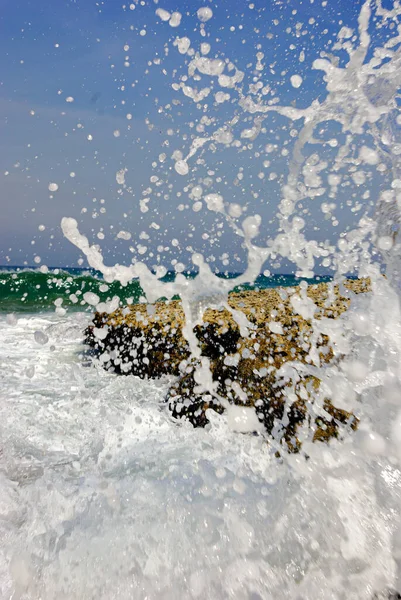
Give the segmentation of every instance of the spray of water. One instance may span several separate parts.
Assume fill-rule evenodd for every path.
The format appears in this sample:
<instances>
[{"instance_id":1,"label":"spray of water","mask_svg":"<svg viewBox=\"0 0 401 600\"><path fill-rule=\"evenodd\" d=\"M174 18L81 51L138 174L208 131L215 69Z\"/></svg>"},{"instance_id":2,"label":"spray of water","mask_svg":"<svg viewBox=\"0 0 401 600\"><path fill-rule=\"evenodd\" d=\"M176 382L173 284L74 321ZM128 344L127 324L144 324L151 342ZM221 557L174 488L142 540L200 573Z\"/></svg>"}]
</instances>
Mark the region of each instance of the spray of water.
<instances>
[{"instance_id":1,"label":"spray of water","mask_svg":"<svg viewBox=\"0 0 401 600\"><path fill-rule=\"evenodd\" d=\"M208 58L203 43L199 52L193 51L189 38L177 38L175 44L180 54L192 56L188 66L188 73L175 88L197 103L207 97L211 91L209 87L199 90L189 84L203 79L217 80L219 88L228 89L237 95L236 105L244 112L228 120L206 137L194 137L185 159L182 152L174 153L176 172L184 177L188 176L194 156L201 149L206 157L206 146L213 153L216 144L235 145L233 127L249 113L254 116L253 127L241 130L241 138L254 140L261 134L263 121L269 113L277 113L292 122L301 122L302 126L297 133L278 209L278 230L265 247L255 245L254 240L260 234L261 218L258 214L249 216L240 223L241 207L225 202L222 195L215 193L208 194L203 198L208 210L223 217L236 235L241 237L248 256L247 268L239 277L223 281L214 274L202 255L194 253L191 260L200 273L190 281L178 272L174 282L165 283L159 280L165 271L155 274L142 262L136 261L130 266L105 267L99 246L91 246L86 237L79 233L76 219L64 218L61 224L64 235L84 253L90 265L101 271L108 282L117 280L124 284L137 277L149 301L180 294L187 322L183 330L194 358L200 360L196 376L206 391L216 396L215 385L210 374L208 358L202 357L194 331L207 307L231 309L227 302L227 293L240 283L253 283L261 272L265 263L277 256L287 259L295 266L297 276L313 277L317 261L322 261L325 266L331 265L335 273L333 284L352 270L360 276L371 276L374 291L383 287L378 264L372 261L375 246L385 259L390 284L394 290L400 287L399 264L401 244L398 233L401 200L398 175L398 145L395 141L394 123L398 118L398 71L401 37L398 30L369 56L371 37L369 33L373 3L368 0L362 6L358 20L358 35L349 40L353 33L344 28L339 32L335 50L345 51L347 58L341 67L337 56L314 59L312 69L323 71L327 97L322 102L315 98L307 108L301 109L264 101L258 90L264 87L262 83L246 95L241 85L245 75L232 63L219 58ZM305 220L298 212L302 201L324 195L328 191L323 187L322 172L326 172L330 193L335 196L343 171L351 171L353 180L358 184L365 182L363 166L376 167L379 173L385 173L391 189L380 192L373 217L367 211L353 231L341 235L336 248L326 242L320 242L303 234ZM331 165L314 152L308 157L303 154L314 145L323 143L314 136L319 126L328 123L340 125L344 143L329 139L329 145L336 147L337 153ZM316 342L320 334L327 334L332 339L337 338L339 326L327 320L313 320L315 334L310 353L315 376L319 361ZM392 11L383 11L382 5L376 5L377 16L398 22L399 10L396 4ZM294 310L307 318L311 316L309 300L305 294ZM249 324L243 315L234 311L233 316L242 330ZM295 89L302 84L302 77L293 74L291 81ZM258 53L256 68L261 74L263 53ZM199 205L204 191L194 189L193 193ZM305 370L305 366L286 365L285 369ZM216 93L217 102L223 101L224 91ZM204 31L205 17L198 13ZM361 143L366 137L371 141L369 146ZM324 394L330 392L330 386L323 386ZM342 353L345 341L341 344L335 339ZM340 336L346 337L342 326ZM327 203L322 203L323 212Z\"/></svg>"},{"instance_id":2,"label":"spray of water","mask_svg":"<svg viewBox=\"0 0 401 600\"><path fill-rule=\"evenodd\" d=\"M228 292L240 283L252 283L263 270L283 259L290 262L299 276L311 277L320 266L333 270L333 286L351 272L371 278L371 293L352 297L351 308L337 319L314 319L314 305L303 290L293 304L294 311L312 321L308 364L286 363L277 375L294 386L304 375L316 375L322 382L308 411L324 416L324 399L331 398L337 407L352 411L361 421L357 432L327 446L312 444L307 431L300 433L306 455L287 455L282 461L272 460L272 451L258 438L241 441L228 428L230 405L224 417L212 414L210 430L196 433L179 427L174 448L170 444L171 431L155 405L145 414L139 399L118 435L118 452L111 456L116 441L106 427L117 419L112 407L99 406L98 416L104 436L101 448L87 448L89 462L96 455L94 474L78 484L70 472L69 495L52 474L44 510L55 520L41 533L34 529L40 506L30 502L32 533L31 554L15 556L11 563L16 598L128 597L147 598L341 598L370 599L391 589L401 589L401 241L399 233L401 209L399 78L401 58L401 8L397 0L389 10L379 1L366 0L360 10L357 32L341 26L331 51L316 57L311 68L321 73L326 93L302 109L276 101L263 77L265 56L258 49L252 83L245 89L246 70L239 70L234 61L218 55L205 40L214 12L207 6L197 12L202 39L199 48L187 37L176 37L173 48L187 65L187 72L172 84L175 93L199 106L213 95L218 106L230 102L222 124L206 113L189 147L173 152L173 171L188 182L195 215L209 211L239 239L248 258L245 271L234 279L219 279L202 253L192 251L192 262L198 273L188 280L177 266L175 281L162 281L166 268L150 269L144 261L135 260L129 265L106 266L99 245L91 245L73 217L65 217L61 224L64 235L85 255L90 266L101 271L106 282L120 281L123 285L138 277L148 302L180 294L186 319L183 332L197 365L196 380L219 401L206 357L202 357L194 331L207 307L227 307ZM266 137L271 116L290 131L291 145L282 144L288 168L280 190L275 231L266 233L260 216L229 200L220 189L208 194L207 184L195 180L195 171L220 151L238 151ZM367 191L350 204L360 216L355 228L342 231L335 243L317 238L308 226L308 204L320 202L321 213L331 219L344 182L358 187L372 180L373 171L380 180L379 190ZM321 335L330 336L337 359L322 367L316 345ZM183 16L157 7L156 16L162 26L179 27ZM166 448L141 476L136 474L137 464L148 461L156 442ZM102 575L115 547L121 556L107 581ZM236 310L232 314L244 334L250 323ZM4 484L9 504L18 506L13 486ZM372 34L382 26L391 32L373 44ZM301 88L304 77L295 72L290 78L294 90ZM9 518L19 525L27 516L16 508ZM117 172L117 185L126 186L127 168ZM126 386L131 398L140 392L114 379L112 386ZM66 517L60 525L54 513L61 505ZM99 306L99 310L115 310L117 302ZM134 436L136 459L132 458L129 436ZM89 561L92 575L84 574L84 557ZM143 212L149 211L150 199L140 201ZM158 163L162 174L166 158L163 154ZM129 240L132 234L122 231L119 238ZM82 419L90 419L83 404ZM195 455L196 470L188 468ZM179 548L183 559L174 556Z\"/></svg>"}]
</instances>

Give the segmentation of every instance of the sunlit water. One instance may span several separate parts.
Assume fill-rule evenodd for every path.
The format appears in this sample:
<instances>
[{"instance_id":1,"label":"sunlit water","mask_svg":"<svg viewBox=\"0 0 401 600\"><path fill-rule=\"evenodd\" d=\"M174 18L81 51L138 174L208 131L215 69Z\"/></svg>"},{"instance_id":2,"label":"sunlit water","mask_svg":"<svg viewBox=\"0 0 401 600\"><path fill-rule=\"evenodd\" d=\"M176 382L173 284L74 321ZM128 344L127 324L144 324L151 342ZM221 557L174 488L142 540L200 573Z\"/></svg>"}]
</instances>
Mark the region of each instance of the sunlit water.
<instances>
[{"instance_id":1,"label":"sunlit water","mask_svg":"<svg viewBox=\"0 0 401 600\"><path fill-rule=\"evenodd\" d=\"M308 446L309 460L295 456L283 462L276 459L263 437L238 434L229 430L224 416L210 414L211 425L203 430L173 423L162 401L168 381L147 381L108 374L83 356L82 333L89 316L79 313L63 318L51 314L23 316L11 324L0 317L1 406L1 598L51 599L62 598L247 598L371 598L374 592L392 587L396 570L391 542L401 477L396 460L361 437L358 444L350 438L329 448L313 445ZM373 417L381 410L373 398L365 413ZM46 344L36 342L35 331L48 335Z\"/></svg>"}]
</instances>

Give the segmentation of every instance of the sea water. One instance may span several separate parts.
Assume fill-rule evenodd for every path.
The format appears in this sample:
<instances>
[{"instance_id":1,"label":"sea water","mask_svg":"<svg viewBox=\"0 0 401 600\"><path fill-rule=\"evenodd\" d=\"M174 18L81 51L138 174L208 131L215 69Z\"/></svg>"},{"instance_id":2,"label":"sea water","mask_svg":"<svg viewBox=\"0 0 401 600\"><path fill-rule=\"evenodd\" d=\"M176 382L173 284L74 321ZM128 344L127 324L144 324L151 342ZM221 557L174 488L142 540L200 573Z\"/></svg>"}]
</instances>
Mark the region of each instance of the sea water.
<instances>
[{"instance_id":1,"label":"sea water","mask_svg":"<svg viewBox=\"0 0 401 600\"><path fill-rule=\"evenodd\" d=\"M322 71L326 95L301 108L274 101L259 83L265 65L262 51L257 53L254 85L247 94L241 86L246 71L218 56L209 56L210 44L204 40L192 53L188 37L175 39L176 51L188 59L188 73L172 88L198 104L213 92L218 105L235 95L233 119L203 135L193 137L189 147L173 153L171 166L179 176L191 178L198 155L205 163L219 145L237 148L266 134L263 123L273 113L290 122L293 140L277 209L277 231L260 242L264 224L258 213L231 201L218 190L211 192L190 179L192 210L195 215L209 210L240 238L247 256L247 268L235 278L220 278L200 251L191 254L196 277L186 277L178 262L175 277L164 280L165 270L152 269L140 258L121 266L106 262L100 245L91 242L73 214L66 214L61 225L65 235L103 276L101 285L126 287L139 279L146 303L180 294L187 318L184 332L194 357L201 357L193 329L207 305L227 307L227 293L237 285L254 284L263 269L281 258L293 263L295 276L313 280L320 265L330 270L336 283L349 273L371 277L372 293L351 297L351 309L337 319L314 319L314 310L303 289L295 309L313 322L309 364L287 363L280 374L289 383L309 373L322 379L321 389L308 409L314 414L322 414L325 397L332 397L337 407L353 411L360 420L358 431L328 445L312 443L306 431L302 433L303 453L277 458L274 442L261 435L242 435L232 430L229 408L222 416L211 412L209 425L203 430L172 420L163 401L170 379L148 381L106 373L86 352L81 342L90 314L63 308L65 293L74 305L82 303L74 290L64 291L53 301L56 311L36 314L9 312L0 316L1 404L0 591L3 598L39 599L110 598L356 599L389 598L392 590L401 589L401 363L399 146L397 142L400 43L398 1L390 7L367 1L361 4L356 31L343 24L337 35L336 56L325 51L315 57L312 69ZM309 203L319 201L322 212L335 223L335 201L343 180L363 187L373 169L383 178L374 200L354 194L350 207L361 215L354 228L341 231L335 244L307 232ZM335 360L324 369L316 358L315 341L323 333L335 344ZM110 311L127 297L103 298L91 288L83 304ZM179 27L184 15L158 7L155 14L165 26ZM204 6L197 11L201 36L205 37L213 9ZM371 46L372 29L391 25L387 39ZM336 150L328 162L315 150L325 143ZM324 140L326 122L338 124L338 136ZM294 71L290 83L296 91L303 85L303 76ZM200 361L198 376L208 381L208 361ZM126 170L116 173L117 184L125 186ZM151 198L141 200L140 209L146 214ZM198 86L207 77L207 88Z\"/></svg>"},{"instance_id":2,"label":"sea water","mask_svg":"<svg viewBox=\"0 0 401 600\"><path fill-rule=\"evenodd\" d=\"M308 460L302 455L278 460L262 436L242 435L232 430L226 417L210 412L210 423L204 430L173 422L163 401L170 379L148 381L109 374L86 357L81 335L91 316L80 312L63 316L47 313L0 316L1 405L1 532L1 598L262 598L367 598L396 584L398 551L394 546L394 530L398 520L401 472L388 440L388 418L395 418L399 396L395 385L385 398L380 393L368 396L361 429L353 438L328 446L307 444ZM395 335L384 323L369 323L373 327L382 327L383 346L391 346ZM362 298L352 317L352 327L368 312L368 301ZM359 377L355 362L349 378L363 389L373 383ZM388 374L376 371L368 374L380 391ZM387 304L389 291L385 288L382 302Z\"/></svg>"}]
</instances>

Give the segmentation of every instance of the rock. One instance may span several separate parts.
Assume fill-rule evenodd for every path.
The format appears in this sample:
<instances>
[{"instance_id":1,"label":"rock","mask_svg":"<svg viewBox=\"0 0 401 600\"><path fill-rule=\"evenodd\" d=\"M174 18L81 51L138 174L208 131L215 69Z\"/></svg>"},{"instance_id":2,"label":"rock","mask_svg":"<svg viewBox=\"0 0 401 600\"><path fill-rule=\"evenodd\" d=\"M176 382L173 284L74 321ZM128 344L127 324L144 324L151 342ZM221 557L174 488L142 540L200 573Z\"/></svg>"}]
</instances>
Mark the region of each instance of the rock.
<instances>
[{"instance_id":1,"label":"rock","mask_svg":"<svg viewBox=\"0 0 401 600\"><path fill-rule=\"evenodd\" d=\"M267 433L272 434L278 443L284 444L290 452L298 452L301 446L297 436L297 429L308 417L307 403L311 403L320 383L318 379L310 376L301 378L295 385L292 391L297 398L288 404L289 397L286 392L293 382L282 383L277 379L275 367L262 377L256 373L255 363L258 359L240 360L237 368L224 366L224 358L212 362L211 367L214 381L218 381L217 393L231 403L243 406L253 406L259 420L264 426ZM204 426L208 423L206 411L211 408L220 413L224 412L222 406L208 394L197 393L192 370L181 376L168 392L167 401L173 416L179 419L185 418L195 426ZM326 441L340 435L340 424L356 429L358 421L353 414L334 407L330 401L326 400L324 406L326 417L318 417L310 424L313 428L313 441ZM238 396L232 382L236 383L246 397L245 401Z\"/></svg>"},{"instance_id":2,"label":"rock","mask_svg":"<svg viewBox=\"0 0 401 600\"><path fill-rule=\"evenodd\" d=\"M300 425L307 422L312 429L314 441L324 441L340 435L341 425L356 429L357 421L353 415L337 408L327 400L324 406L325 416L311 419L308 409L320 384L318 379L310 376L282 381L277 372L288 361L310 362L311 315L317 318L336 318L348 308L350 301L348 290L357 293L369 291L369 280L347 280L340 292L337 285L331 294L328 284L313 285L305 288L287 288L234 293L229 296L229 307L243 313L249 321L248 336L242 336L238 325L227 309L205 311L202 325L194 328L203 356L208 358L213 379L217 386L217 394L233 404L254 407L258 418L268 432L291 452L298 451L301 445L296 433ZM207 409L222 413L224 409L218 399L199 389L194 377L197 364L191 358L187 342L182 334L184 314L179 300L167 302L159 302L152 306L144 304L130 306L110 314L96 313L91 327L86 330L86 343L97 351L105 368L123 374L131 374L144 378L155 378L167 373L179 377L170 388L166 400L174 417L188 420L195 426L204 426L208 423ZM327 336L321 335L316 344L321 364L333 361L333 351Z\"/></svg>"}]
</instances>

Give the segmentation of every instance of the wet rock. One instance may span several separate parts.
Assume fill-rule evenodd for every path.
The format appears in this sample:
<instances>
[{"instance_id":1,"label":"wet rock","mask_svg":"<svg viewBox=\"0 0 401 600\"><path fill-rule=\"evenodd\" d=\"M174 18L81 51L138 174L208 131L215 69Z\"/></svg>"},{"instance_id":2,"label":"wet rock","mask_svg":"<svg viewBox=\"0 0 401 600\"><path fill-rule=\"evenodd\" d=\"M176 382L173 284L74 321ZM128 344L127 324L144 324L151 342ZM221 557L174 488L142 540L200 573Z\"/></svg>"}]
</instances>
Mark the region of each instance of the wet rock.
<instances>
[{"instance_id":1,"label":"wet rock","mask_svg":"<svg viewBox=\"0 0 401 600\"><path fill-rule=\"evenodd\" d=\"M156 378L164 374L177 375L177 380L170 388L166 400L173 416L178 419L186 419L196 426L205 427L209 408L221 414L224 410L218 398L223 398L231 404L254 407L258 418L267 432L290 451L297 452L301 445L298 434L300 427L307 425L311 429L313 441L326 441L341 434L343 428L356 428L357 420L353 415L337 408L328 399L324 403L323 416L311 417L311 410L320 382L316 377L282 376L281 367L291 361L310 363L311 340L313 334L310 317L335 319L347 309L350 303L350 292L357 293L369 291L368 280L346 281L342 288L320 284L307 287L250 291L229 295L229 305L233 311L241 311L248 320L247 336L227 309L205 311L202 325L196 327L195 332L203 357L210 359L210 367L216 390L214 396L204 392L195 381L196 364L191 358L188 345L182 333L184 314L180 301L159 302L152 306L144 304L130 306L110 314L95 313L93 325L86 330L86 343L97 352L105 368L121 374L131 374L144 378ZM323 334L312 342L321 364L332 362L334 355L329 338Z\"/></svg>"},{"instance_id":2,"label":"wet rock","mask_svg":"<svg viewBox=\"0 0 401 600\"><path fill-rule=\"evenodd\" d=\"M265 431L269 434L281 445L291 452L298 452L301 446L298 436L298 428L307 421L309 427L313 432L313 441L327 441L334 437L339 437L344 428L356 429L358 421L353 414L337 408L327 399L324 403L324 416L319 416L312 419L309 415L309 410L314 402L314 396L321 382L312 376L299 378L296 384L292 381L281 382L277 375L277 369L273 368L267 373L259 374L265 367L257 368L258 359L241 359L236 367L226 367L223 358L212 362L211 369L214 381L218 382L217 392L219 396L229 400L230 404L254 407L257 416ZM222 406L209 394L198 392L194 376L195 364L171 386L167 396L168 405L174 417L189 420L195 427L204 426L208 423L207 410L212 409L220 413L224 412Z\"/></svg>"}]
</instances>

